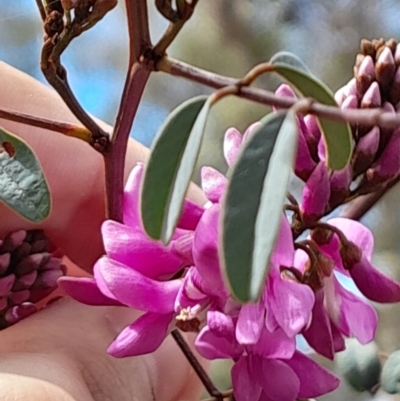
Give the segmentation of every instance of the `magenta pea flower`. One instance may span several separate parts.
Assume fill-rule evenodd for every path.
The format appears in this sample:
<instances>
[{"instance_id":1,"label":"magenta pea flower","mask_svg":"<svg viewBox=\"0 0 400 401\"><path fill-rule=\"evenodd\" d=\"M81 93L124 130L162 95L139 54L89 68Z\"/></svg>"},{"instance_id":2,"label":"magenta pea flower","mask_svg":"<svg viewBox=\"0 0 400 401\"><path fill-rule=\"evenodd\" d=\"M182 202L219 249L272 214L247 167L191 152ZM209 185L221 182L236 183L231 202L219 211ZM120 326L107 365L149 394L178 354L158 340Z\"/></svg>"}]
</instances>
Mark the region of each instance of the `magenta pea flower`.
<instances>
[{"instance_id":1,"label":"magenta pea flower","mask_svg":"<svg viewBox=\"0 0 400 401\"><path fill-rule=\"evenodd\" d=\"M184 227L194 230L204 209L188 201L185 202L184 210L173 239L167 247L156 241L149 239L142 228L139 216L139 193L143 171L143 165L139 164L133 170L126 185L124 195L124 224L111 221L104 222L102 228L103 240L107 255L99 259L94 266L94 278L81 279L68 277L59 283L71 296L80 301L91 305L125 305L145 313L129 326L123 330L110 346L109 351L112 355L119 357L130 356L148 353L157 349L173 325L176 314L176 300L182 286L182 279L170 279L187 266L191 255L187 250L193 232L178 227Z\"/></svg>"},{"instance_id":2,"label":"magenta pea flower","mask_svg":"<svg viewBox=\"0 0 400 401\"><path fill-rule=\"evenodd\" d=\"M319 244L319 250L335 261L335 268L342 273L350 276L354 281L358 288L364 296L373 301L383 303L400 302L400 284L384 274L371 264L372 253L374 248L374 242L372 233L365 226L358 222L353 220L342 218L335 218L327 221L327 223L341 231L347 241L341 241L335 233L327 244Z\"/></svg>"},{"instance_id":3,"label":"magenta pea flower","mask_svg":"<svg viewBox=\"0 0 400 401\"><path fill-rule=\"evenodd\" d=\"M243 345L238 343L235 336L235 322L232 317L216 311L210 311L207 315L207 325L201 331L196 340L195 345L200 354L208 359L225 358L230 358L234 360L235 364L232 369L232 383L235 396L238 401L278 400L293 401L298 398L308 398L318 396L334 390L339 384L338 378L296 350L294 338L290 338L280 329L270 332L264 327L257 343L253 345Z\"/></svg>"}]
</instances>

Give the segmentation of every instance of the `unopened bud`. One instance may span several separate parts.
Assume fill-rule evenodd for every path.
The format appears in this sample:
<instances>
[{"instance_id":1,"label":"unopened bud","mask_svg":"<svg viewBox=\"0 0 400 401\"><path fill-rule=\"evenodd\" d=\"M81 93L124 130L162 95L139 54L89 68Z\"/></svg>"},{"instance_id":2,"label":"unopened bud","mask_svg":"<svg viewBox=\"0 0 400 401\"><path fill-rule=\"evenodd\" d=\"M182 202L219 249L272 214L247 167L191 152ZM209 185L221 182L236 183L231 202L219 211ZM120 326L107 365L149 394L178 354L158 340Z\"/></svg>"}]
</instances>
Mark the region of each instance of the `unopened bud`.
<instances>
[{"instance_id":1,"label":"unopened bud","mask_svg":"<svg viewBox=\"0 0 400 401\"><path fill-rule=\"evenodd\" d=\"M397 68L396 72L395 73L394 78L392 82L390 91L389 95L389 99L392 104L397 104L400 100L400 68Z\"/></svg>"},{"instance_id":2,"label":"unopened bud","mask_svg":"<svg viewBox=\"0 0 400 401\"><path fill-rule=\"evenodd\" d=\"M381 97L379 85L376 81L371 84L366 92L363 97L361 103L361 107L364 108L373 108L380 107L381 105Z\"/></svg>"},{"instance_id":3,"label":"unopened bud","mask_svg":"<svg viewBox=\"0 0 400 401\"><path fill-rule=\"evenodd\" d=\"M376 63L375 67L375 71L376 79L381 86L384 90L389 87L393 79L395 71L395 64L392 52L387 46L385 46L379 56Z\"/></svg>"},{"instance_id":4,"label":"unopened bud","mask_svg":"<svg viewBox=\"0 0 400 401\"><path fill-rule=\"evenodd\" d=\"M4 297L7 296L11 289L14 283L15 279L15 275L13 274L8 274L10 275L0 278L0 297Z\"/></svg>"},{"instance_id":5,"label":"unopened bud","mask_svg":"<svg viewBox=\"0 0 400 401\"><path fill-rule=\"evenodd\" d=\"M341 170L334 171L331 177L330 183L331 187L331 192L329 202L330 207L334 208L339 205L345 200L349 193L350 185L352 181L352 169L350 164Z\"/></svg>"},{"instance_id":6,"label":"unopened bud","mask_svg":"<svg viewBox=\"0 0 400 401\"><path fill-rule=\"evenodd\" d=\"M304 131L308 130L303 121L303 127L298 129L298 144L295 163L295 173L298 177L304 181L308 181L307 180L316 166L316 162L312 158L306 141L306 137L304 137L308 134Z\"/></svg>"},{"instance_id":7,"label":"unopened bud","mask_svg":"<svg viewBox=\"0 0 400 401\"><path fill-rule=\"evenodd\" d=\"M315 162L319 162L318 151L318 143L321 137L321 132L315 116L311 115L306 115L304 118L304 123L307 129L303 132L310 154L312 158Z\"/></svg>"},{"instance_id":8,"label":"unopened bud","mask_svg":"<svg viewBox=\"0 0 400 401\"><path fill-rule=\"evenodd\" d=\"M12 305L18 305L24 302L29 300L30 296L30 291L28 290L20 290L22 291L11 292L9 295L9 301L10 301Z\"/></svg>"},{"instance_id":9,"label":"unopened bud","mask_svg":"<svg viewBox=\"0 0 400 401\"><path fill-rule=\"evenodd\" d=\"M343 102L341 106L341 109L345 110L348 109L356 109L358 106L358 100L356 95L349 95Z\"/></svg>"},{"instance_id":10,"label":"unopened bud","mask_svg":"<svg viewBox=\"0 0 400 401\"><path fill-rule=\"evenodd\" d=\"M27 233L25 230L21 230L14 232L7 236L4 240L2 246L2 253L14 251L17 247L21 246L26 237Z\"/></svg>"},{"instance_id":11,"label":"unopened bud","mask_svg":"<svg viewBox=\"0 0 400 401\"><path fill-rule=\"evenodd\" d=\"M19 321L31 315L37 311L38 310L36 306L31 303L27 302L17 306L15 306L9 309L6 313L4 317L7 323L12 324L14 324Z\"/></svg>"},{"instance_id":12,"label":"unopened bud","mask_svg":"<svg viewBox=\"0 0 400 401\"><path fill-rule=\"evenodd\" d=\"M327 170L324 162L320 162L314 170L307 181L302 194L302 200L301 209L303 222L307 225L315 223L323 214L330 198L330 184Z\"/></svg>"},{"instance_id":13,"label":"unopened bud","mask_svg":"<svg viewBox=\"0 0 400 401\"><path fill-rule=\"evenodd\" d=\"M373 60L371 56L366 56L361 63L358 69L356 77L357 94L359 98L363 97L363 96L374 80L375 78L375 68Z\"/></svg>"},{"instance_id":14,"label":"unopened bud","mask_svg":"<svg viewBox=\"0 0 400 401\"><path fill-rule=\"evenodd\" d=\"M30 288L35 281L37 277L38 274L36 270L33 271L23 276L18 278L15 282L12 288L12 291L19 291L21 290Z\"/></svg>"},{"instance_id":15,"label":"unopened bud","mask_svg":"<svg viewBox=\"0 0 400 401\"><path fill-rule=\"evenodd\" d=\"M367 134L360 138L355 149L353 159L353 171L355 177L362 173L366 171L371 165L375 157L380 141L380 131L378 127L373 127Z\"/></svg>"},{"instance_id":16,"label":"unopened bud","mask_svg":"<svg viewBox=\"0 0 400 401\"><path fill-rule=\"evenodd\" d=\"M381 183L396 176L400 173L400 128L399 130L394 131L388 143L381 156L373 166L367 173L367 177L369 182L373 184Z\"/></svg>"}]
</instances>

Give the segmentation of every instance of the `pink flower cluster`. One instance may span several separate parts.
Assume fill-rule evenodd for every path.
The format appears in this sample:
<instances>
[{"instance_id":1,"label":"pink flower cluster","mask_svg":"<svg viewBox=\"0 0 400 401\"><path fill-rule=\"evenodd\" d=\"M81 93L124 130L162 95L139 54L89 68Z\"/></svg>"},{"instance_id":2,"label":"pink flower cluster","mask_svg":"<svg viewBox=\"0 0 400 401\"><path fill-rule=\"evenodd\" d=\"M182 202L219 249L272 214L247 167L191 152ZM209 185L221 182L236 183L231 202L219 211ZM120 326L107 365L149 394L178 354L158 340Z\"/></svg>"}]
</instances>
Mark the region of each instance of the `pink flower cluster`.
<instances>
[{"instance_id":1,"label":"pink flower cluster","mask_svg":"<svg viewBox=\"0 0 400 401\"><path fill-rule=\"evenodd\" d=\"M296 349L296 335L302 335L316 352L333 359L335 353L345 348L344 338L354 336L362 343L368 343L374 338L377 322L376 312L364 299L345 289L337 278L337 272L351 277L365 297L378 302L400 302L400 284L385 276L371 265L373 238L369 230L357 222L341 218L332 219L314 229L308 242L309 252L296 246L288 219L284 213L262 296L258 302L242 305L236 302L225 283L220 265L219 226L223 198L227 185L226 177L211 167L202 168L202 187L209 201L203 208L186 199L182 215L172 241L167 247L148 238L142 229L139 212L139 194L144 167L139 163L132 172L126 186L124 196L124 224L111 221L103 222L102 231L106 253L94 266L94 278L63 278L60 283L68 293L76 299L89 305L124 305L144 312L139 318L123 330L109 347L109 353L117 357L133 356L149 353L157 349L171 330L177 328L198 333L195 345L200 354L209 359L228 358L235 361L232 371L232 383L236 399L240 401L293 401L299 398L313 398L334 390L339 384L338 378ZM326 206L348 178L347 171L338 172L329 177L325 167L323 146L318 146L317 127L314 122L299 118L299 147L295 173L306 181L301 207L304 218L315 223L324 212ZM235 129L227 130L224 143L224 153L229 166L233 165L242 144L258 125L253 125L242 135ZM312 158L309 150L312 136L317 154Z\"/></svg>"}]
</instances>

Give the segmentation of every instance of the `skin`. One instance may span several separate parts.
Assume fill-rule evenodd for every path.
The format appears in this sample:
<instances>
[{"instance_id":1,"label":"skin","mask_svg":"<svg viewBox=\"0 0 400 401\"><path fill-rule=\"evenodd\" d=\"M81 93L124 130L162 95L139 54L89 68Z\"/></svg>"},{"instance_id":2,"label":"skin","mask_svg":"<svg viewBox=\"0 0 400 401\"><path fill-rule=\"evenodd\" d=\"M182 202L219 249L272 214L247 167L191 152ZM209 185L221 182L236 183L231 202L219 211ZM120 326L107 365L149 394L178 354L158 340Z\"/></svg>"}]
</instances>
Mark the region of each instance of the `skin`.
<instances>
[{"instance_id":1,"label":"skin","mask_svg":"<svg viewBox=\"0 0 400 401\"><path fill-rule=\"evenodd\" d=\"M201 392L201 384L170 336L155 353L144 356L121 359L113 358L104 351L122 328L129 324L138 316L138 312L119 307L90 307L65 297L12 327L0 332L0 400L14 401L44 401L51 400L68 401L155 400L165 401L198 399ZM52 214L40 227L64 252L72 262L68 262L70 274L79 275L83 272L79 267L89 272L95 260L103 253L100 232L100 226L105 217L104 169L102 157L88 145L73 138L68 138L60 134L0 119L0 126L25 139L34 150L38 156L49 184L53 199ZM0 107L66 122L77 122L57 94L28 76L0 62ZM17 215L5 205L0 204L1 225L0 238L12 230L38 228ZM146 148L132 140L129 145L126 161L126 177L137 161L144 161L149 153ZM205 199L198 189L192 188L189 196L202 203ZM110 127L102 124L110 132Z\"/></svg>"}]
</instances>

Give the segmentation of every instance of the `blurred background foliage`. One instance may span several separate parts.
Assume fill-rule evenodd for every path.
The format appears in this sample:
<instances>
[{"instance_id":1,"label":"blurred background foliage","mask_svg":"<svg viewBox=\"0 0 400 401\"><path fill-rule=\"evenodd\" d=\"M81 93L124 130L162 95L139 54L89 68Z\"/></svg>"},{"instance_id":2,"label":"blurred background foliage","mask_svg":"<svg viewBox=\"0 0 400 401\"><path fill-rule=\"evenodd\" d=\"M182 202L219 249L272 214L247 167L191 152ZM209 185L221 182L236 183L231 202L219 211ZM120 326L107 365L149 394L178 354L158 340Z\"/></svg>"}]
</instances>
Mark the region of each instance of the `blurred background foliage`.
<instances>
[{"instance_id":1,"label":"blurred background foliage","mask_svg":"<svg viewBox=\"0 0 400 401\"><path fill-rule=\"evenodd\" d=\"M197 66L230 76L241 77L256 64L267 60L278 50L288 50L300 56L315 74L335 90L348 81L352 75L352 68L361 38L393 37L400 41L400 2L393 0L200 0L193 19L188 23L169 51L170 55ZM69 74L71 85L83 106L91 113L112 124L114 120L124 80L127 63L127 32L124 7L122 3L94 28L74 41L62 57ZM44 82L38 63L42 40L42 26L34 0L0 0L0 59ZM197 84L158 73L151 78L132 131L132 136L149 146L158 129L169 112L182 101L197 94L210 93L209 89ZM374 232L376 240L375 262L384 271L400 280L400 225L399 204L400 188L392 190L363 220ZM202 151L200 164L209 164L225 170L220 143L226 128L234 126L243 131L250 124L265 114L268 108L239 99L226 99L214 109L208 124L206 140ZM387 354L400 347L400 307L395 306L377 306L380 317L380 324L377 340L380 349ZM343 383L340 390L322 398L326 400L365 400L373 398L369 393L356 393ZM149 0L152 36L155 40L166 27L166 23L156 12L153 2ZM229 386L227 365L214 364L213 373L222 387ZM266 78L257 81L260 86L275 90L278 80ZM394 399L378 391L374 400ZM320 361L328 366L335 368L328 361Z\"/></svg>"}]
</instances>

